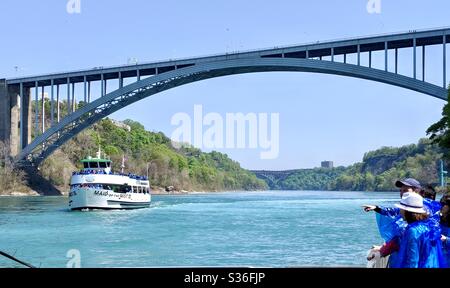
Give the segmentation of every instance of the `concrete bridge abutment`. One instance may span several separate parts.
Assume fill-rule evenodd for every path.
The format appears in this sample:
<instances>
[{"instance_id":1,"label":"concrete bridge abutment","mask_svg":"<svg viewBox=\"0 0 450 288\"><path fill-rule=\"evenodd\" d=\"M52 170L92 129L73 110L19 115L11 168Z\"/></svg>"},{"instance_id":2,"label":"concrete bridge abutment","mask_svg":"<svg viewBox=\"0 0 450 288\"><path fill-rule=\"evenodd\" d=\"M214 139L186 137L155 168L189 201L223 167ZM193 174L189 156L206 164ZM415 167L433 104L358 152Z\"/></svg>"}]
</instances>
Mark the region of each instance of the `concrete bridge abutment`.
<instances>
[{"instance_id":1,"label":"concrete bridge abutment","mask_svg":"<svg viewBox=\"0 0 450 288\"><path fill-rule=\"evenodd\" d=\"M23 100L20 96L20 86L16 85L8 86L5 79L0 79L0 141L1 141L9 145L11 156L17 156L23 147L27 146L31 141L31 105L30 88L23 89ZM24 128L21 130L22 123ZM25 109L21 109L23 105Z\"/></svg>"}]
</instances>

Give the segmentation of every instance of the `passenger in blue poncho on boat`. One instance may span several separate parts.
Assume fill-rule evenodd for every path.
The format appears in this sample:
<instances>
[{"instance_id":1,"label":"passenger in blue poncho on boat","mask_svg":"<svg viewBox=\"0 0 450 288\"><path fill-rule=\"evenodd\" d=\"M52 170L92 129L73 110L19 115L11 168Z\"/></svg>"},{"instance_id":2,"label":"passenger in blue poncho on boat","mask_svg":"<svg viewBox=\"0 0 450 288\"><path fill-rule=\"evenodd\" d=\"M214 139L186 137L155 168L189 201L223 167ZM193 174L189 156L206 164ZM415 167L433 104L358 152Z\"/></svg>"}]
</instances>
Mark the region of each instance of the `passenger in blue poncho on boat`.
<instances>
[{"instance_id":1,"label":"passenger in blue poncho on boat","mask_svg":"<svg viewBox=\"0 0 450 288\"><path fill-rule=\"evenodd\" d=\"M389 256L388 267L394 266L395 264L400 243L400 238L406 228L407 224L401 216L400 213L400 209L393 207L386 207L371 205L363 205L365 212L373 211L377 212L376 217L377 223L381 237L385 240L385 244L377 249L375 249L379 257L385 257ZM420 182L412 178L409 178L397 181L394 185L400 189L400 198L406 193L411 192L420 193L422 189ZM376 257L374 253L371 258Z\"/></svg>"},{"instance_id":2,"label":"passenger in blue poncho on boat","mask_svg":"<svg viewBox=\"0 0 450 288\"><path fill-rule=\"evenodd\" d=\"M441 224L441 237L443 248L444 257L446 261L448 266L450 267L450 239L449 241L450 233L449 229L450 223L450 193L446 193L441 199L441 204L442 204L440 224Z\"/></svg>"},{"instance_id":3,"label":"passenger in blue poncho on boat","mask_svg":"<svg viewBox=\"0 0 450 288\"><path fill-rule=\"evenodd\" d=\"M436 197L436 192L432 185L428 184L427 186L418 193L423 197L424 205L425 207L429 209L430 215L433 219L434 220L438 222L440 221L440 211L442 206L440 202L439 201L435 201Z\"/></svg>"},{"instance_id":4,"label":"passenger in blue poncho on boat","mask_svg":"<svg viewBox=\"0 0 450 288\"><path fill-rule=\"evenodd\" d=\"M402 197L404 193L410 192L414 192L419 194L425 198L423 203L427 212L438 220L438 217L441 206L439 202L434 201L436 195L431 185L427 185L427 189L423 189L419 181L412 178L408 178L403 180L398 180L395 184L396 187L400 188L400 197ZM384 216L394 217L398 217L400 212L399 208L379 207L381 206L366 205L364 210L367 212L370 211L374 211Z\"/></svg>"},{"instance_id":5,"label":"passenger in blue poncho on boat","mask_svg":"<svg viewBox=\"0 0 450 288\"><path fill-rule=\"evenodd\" d=\"M400 238L399 250L396 261L390 266L394 268L443 268L447 266L443 255L441 239L441 230L439 225L435 225L435 221L432 220L427 212L424 208L423 198L418 193L405 193L400 203L395 205L399 209L403 218L408 224L403 234Z\"/></svg>"},{"instance_id":6,"label":"passenger in blue poncho on boat","mask_svg":"<svg viewBox=\"0 0 450 288\"><path fill-rule=\"evenodd\" d=\"M374 256L385 257L390 256L389 258L388 267L395 267L397 260L397 252L399 249L401 238L408 224L403 218L400 213L400 208L395 208L383 207L371 205L364 205L364 209L366 212L371 211L377 212L376 217L379 230L382 237L385 241L384 245L374 250L375 253L372 253L368 260L371 260ZM439 219L440 203L434 200L435 196L435 192L432 188L423 189L419 181L412 178L408 178L403 180L400 180L395 183L396 187L400 188L400 198L406 193L416 193L428 196L433 199L424 199L423 204L428 214L432 216L430 219L435 226L439 226Z\"/></svg>"}]
</instances>

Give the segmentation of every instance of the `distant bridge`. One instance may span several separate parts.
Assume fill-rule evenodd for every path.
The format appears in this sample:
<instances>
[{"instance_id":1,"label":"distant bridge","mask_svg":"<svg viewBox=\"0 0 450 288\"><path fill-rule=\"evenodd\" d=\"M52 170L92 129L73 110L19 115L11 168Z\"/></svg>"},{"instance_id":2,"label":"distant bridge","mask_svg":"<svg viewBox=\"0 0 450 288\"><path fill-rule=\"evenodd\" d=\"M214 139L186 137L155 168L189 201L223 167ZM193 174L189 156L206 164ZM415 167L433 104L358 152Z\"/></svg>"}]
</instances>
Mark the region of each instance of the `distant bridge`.
<instances>
[{"instance_id":1,"label":"distant bridge","mask_svg":"<svg viewBox=\"0 0 450 288\"><path fill-rule=\"evenodd\" d=\"M358 78L380 82L416 91L443 100L447 100L446 45L450 40L450 28L439 29L392 34L313 43L293 46L223 54L212 56L112 67L96 67L92 69L0 80L0 140L10 142L12 154L16 156L16 160L25 165L29 164L37 166L55 150L83 130L105 117L125 107L145 98L163 91L193 82L230 75L258 72L282 71L324 73ZM442 45L442 85L436 85L427 81L425 73L426 47L433 45ZM398 73L399 61L399 52L405 48L411 48L414 54L407 62L412 65L411 75L402 75ZM44 101L45 88L50 91L50 125L46 125L44 107L39 109L39 100ZM372 54L380 50L384 55L381 69L373 68ZM422 78L418 79L417 57L422 51ZM60 102L66 96L68 109L66 115L61 115ZM99 95L93 95L91 83L100 83ZM31 119L33 89L35 94L34 119ZM81 95L85 105L81 106L77 105L76 95ZM356 55L356 63L348 63L347 55ZM109 88L111 79L118 81L117 87ZM123 81L128 78L133 79L133 83L125 86ZM368 65L364 66L361 61L363 57L368 57ZM389 71L389 61L393 61L394 70ZM32 126L37 134L32 140ZM389 51L394 51L394 57L389 57ZM81 92L75 91L81 87Z\"/></svg>"},{"instance_id":2,"label":"distant bridge","mask_svg":"<svg viewBox=\"0 0 450 288\"><path fill-rule=\"evenodd\" d=\"M305 169L298 169L294 170L277 171L261 170L253 170L249 171L254 174L259 178L264 180L269 179L276 179L274 178L281 179L281 180L285 179L291 175L297 173L297 172L307 170Z\"/></svg>"}]
</instances>

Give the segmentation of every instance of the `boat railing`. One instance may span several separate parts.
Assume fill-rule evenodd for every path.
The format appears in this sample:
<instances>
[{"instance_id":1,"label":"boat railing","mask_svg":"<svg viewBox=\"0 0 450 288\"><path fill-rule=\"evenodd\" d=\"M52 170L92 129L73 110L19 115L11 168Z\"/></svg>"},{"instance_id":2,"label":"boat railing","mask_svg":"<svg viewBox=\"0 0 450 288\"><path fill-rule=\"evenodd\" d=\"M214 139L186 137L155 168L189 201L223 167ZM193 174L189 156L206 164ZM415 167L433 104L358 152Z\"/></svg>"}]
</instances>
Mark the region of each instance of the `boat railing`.
<instances>
[{"instance_id":1,"label":"boat railing","mask_svg":"<svg viewBox=\"0 0 450 288\"><path fill-rule=\"evenodd\" d=\"M146 194L150 194L150 188L145 188L145 190L131 190L131 186L125 186L114 184L99 184L101 183L91 184L86 183L82 184L77 184L71 185L71 189L88 188L92 189L107 190L111 190L116 193L125 193ZM119 187L130 187L130 189L128 190L122 190L124 189Z\"/></svg>"},{"instance_id":2,"label":"boat railing","mask_svg":"<svg viewBox=\"0 0 450 288\"><path fill-rule=\"evenodd\" d=\"M73 172L73 175L97 175L95 174L102 175L115 175L111 172L108 172L104 170L82 170L78 172Z\"/></svg>"},{"instance_id":3,"label":"boat railing","mask_svg":"<svg viewBox=\"0 0 450 288\"><path fill-rule=\"evenodd\" d=\"M146 181L150 180L147 177L143 176L141 176L129 173L130 174L118 173L114 173L110 171L108 172L104 170L83 170L81 171L72 173L72 176L91 175L108 175L123 176L128 177L132 179Z\"/></svg>"}]
</instances>

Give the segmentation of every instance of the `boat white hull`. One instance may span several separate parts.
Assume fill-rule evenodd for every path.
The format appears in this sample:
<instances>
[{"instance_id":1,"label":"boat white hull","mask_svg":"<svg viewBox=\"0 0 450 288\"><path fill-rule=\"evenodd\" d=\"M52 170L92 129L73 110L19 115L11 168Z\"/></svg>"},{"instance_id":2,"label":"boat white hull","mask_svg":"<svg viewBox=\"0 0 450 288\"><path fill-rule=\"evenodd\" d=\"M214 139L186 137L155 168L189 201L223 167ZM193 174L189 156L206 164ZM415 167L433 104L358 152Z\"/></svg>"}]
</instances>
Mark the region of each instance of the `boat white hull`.
<instances>
[{"instance_id":1,"label":"boat white hull","mask_svg":"<svg viewBox=\"0 0 450 288\"><path fill-rule=\"evenodd\" d=\"M90 188L77 188L70 192L69 199L69 208L72 210L99 209L132 209L149 208L151 201L151 195L142 193L116 193L112 191Z\"/></svg>"}]
</instances>

